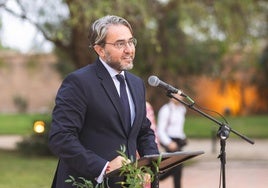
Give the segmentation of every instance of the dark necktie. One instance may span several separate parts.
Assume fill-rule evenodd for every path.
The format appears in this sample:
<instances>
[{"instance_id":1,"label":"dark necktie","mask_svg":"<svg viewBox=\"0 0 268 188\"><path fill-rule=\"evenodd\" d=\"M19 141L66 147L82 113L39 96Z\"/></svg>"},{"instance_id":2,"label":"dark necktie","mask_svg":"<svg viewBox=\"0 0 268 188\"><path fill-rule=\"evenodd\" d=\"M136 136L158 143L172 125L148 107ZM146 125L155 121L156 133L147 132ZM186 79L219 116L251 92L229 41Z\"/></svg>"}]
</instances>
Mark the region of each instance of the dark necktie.
<instances>
[{"instance_id":1,"label":"dark necktie","mask_svg":"<svg viewBox=\"0 0 268 188\"><path fill-rule=\"evenodd\" d=\"M120 97L122 105L124 112L125 124L128 131L131 125L130 108L130 107L127 94L125 82L124 76L120 74L116 75L117 78L120 83Z\"/></svg>"}]
</instances>

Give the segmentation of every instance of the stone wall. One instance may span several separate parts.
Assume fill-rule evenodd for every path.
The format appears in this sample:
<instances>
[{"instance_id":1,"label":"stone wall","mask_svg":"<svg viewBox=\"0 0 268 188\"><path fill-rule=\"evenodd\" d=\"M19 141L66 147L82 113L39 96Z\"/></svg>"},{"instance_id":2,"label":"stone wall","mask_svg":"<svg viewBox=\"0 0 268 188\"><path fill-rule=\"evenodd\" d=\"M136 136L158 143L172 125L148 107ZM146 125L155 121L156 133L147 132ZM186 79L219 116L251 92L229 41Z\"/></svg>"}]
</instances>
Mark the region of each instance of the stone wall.
<instances>
[{"instance_id":1,"label":"stone wall","mask_svg":"<svg viewBox=\"0 0 268 188\"><path fill-rule=\"evenodd\" d=\"M24 111L28 113L41 113L50 112L54 105L54 99L59 86L60 86L61 80L60 76L55 69L55 65L57 61L55 56L51 54L21 54L14 52L0 52L0 113L17 113L20 109L19 105L26 104ZM16 105L15 100L18 100Z\"/></svg>"}]
</instances>

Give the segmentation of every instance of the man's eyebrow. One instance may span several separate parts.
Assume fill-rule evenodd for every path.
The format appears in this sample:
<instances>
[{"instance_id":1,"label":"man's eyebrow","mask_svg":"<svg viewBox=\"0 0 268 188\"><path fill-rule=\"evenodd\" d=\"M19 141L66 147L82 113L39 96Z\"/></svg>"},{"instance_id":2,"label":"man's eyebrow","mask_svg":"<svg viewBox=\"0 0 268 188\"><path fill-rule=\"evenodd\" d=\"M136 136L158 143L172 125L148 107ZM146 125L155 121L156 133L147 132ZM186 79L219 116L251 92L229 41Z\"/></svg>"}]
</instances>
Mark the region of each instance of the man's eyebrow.
<instances>
[{"instance_id":1,"label":"man's eyebrow","mask_svg":"<svg viewBox=\"0 0 268 188\"><path fill-rule=\"evenodd\" d=\"M118 40L114 41L116 42L124 42L126 40L120 39Z\"/></svg>"},{"instance_id":2,"label":"man's eyebrow","mask_svg":"<svg viewBox=\"0 0 268 188\"><path fill-rule=\"evenodd\" d=\"M135 37L132 37L127 40L121 39L119 39L114 42L121 42L128 41L134 38Z\"/></svg>"}]
</instances>

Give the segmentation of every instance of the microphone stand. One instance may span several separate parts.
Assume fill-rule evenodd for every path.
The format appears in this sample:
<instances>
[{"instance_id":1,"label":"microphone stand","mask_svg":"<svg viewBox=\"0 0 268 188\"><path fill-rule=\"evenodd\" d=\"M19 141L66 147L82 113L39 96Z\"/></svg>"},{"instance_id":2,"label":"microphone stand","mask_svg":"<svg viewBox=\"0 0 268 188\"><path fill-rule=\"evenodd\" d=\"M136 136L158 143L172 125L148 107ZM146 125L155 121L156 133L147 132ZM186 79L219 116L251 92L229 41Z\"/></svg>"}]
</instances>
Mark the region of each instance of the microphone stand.
<instances>
[{"instance_id":1,"label":"microphone stand","mask_svg":"<svg viewBox=\"0 0 268 188\"><path fill-rule=\"evenodd\" d=\"M167 92L167 96L176 100L185 105L189 108L195 111L214 122L219 125L219 129L218 130L217 135L220 139L220 143L221 149L220 155L217 157L220 158L221 164L222 180L222 184L223 188L226 188L225 166L226 164L226 151L225 153L226 140L228 139L230 132L232 132L251 144L254 144L254 141L253 141L234 130L230 128L230 127L228 124L221 122L207 114L202 111L194 106L195 102L188 96L184 94L183 95L185 98L192 103L188 103L175 97L176 96L172 95L172 91L168 90Z\"/></svg>"}]
</instances>

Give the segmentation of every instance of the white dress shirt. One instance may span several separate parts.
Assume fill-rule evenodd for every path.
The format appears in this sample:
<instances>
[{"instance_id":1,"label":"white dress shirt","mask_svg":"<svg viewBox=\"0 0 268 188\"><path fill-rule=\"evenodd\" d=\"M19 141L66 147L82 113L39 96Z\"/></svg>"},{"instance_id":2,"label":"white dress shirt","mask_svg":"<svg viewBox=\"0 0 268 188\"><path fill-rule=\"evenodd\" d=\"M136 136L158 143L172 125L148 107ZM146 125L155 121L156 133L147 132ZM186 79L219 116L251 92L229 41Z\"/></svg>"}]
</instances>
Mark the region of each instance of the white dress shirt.
<instances>
[{"instance_id":1,"label":"white dress shirt","mask_svg":"<svg viewBox=\"0 0 268 188\"><path fill-rule=\"evenodd\" d=\"M172 140L170 139L172 138L176 138L185 139L186 137L184 130L184 126L186 110L185 106L181 104L174 104L174 103L170 101L170 102L166 104L161 107L158 113L157 128L158 137L161 143L166 146L170 144Z\"/></svg>"}]
</instances>

